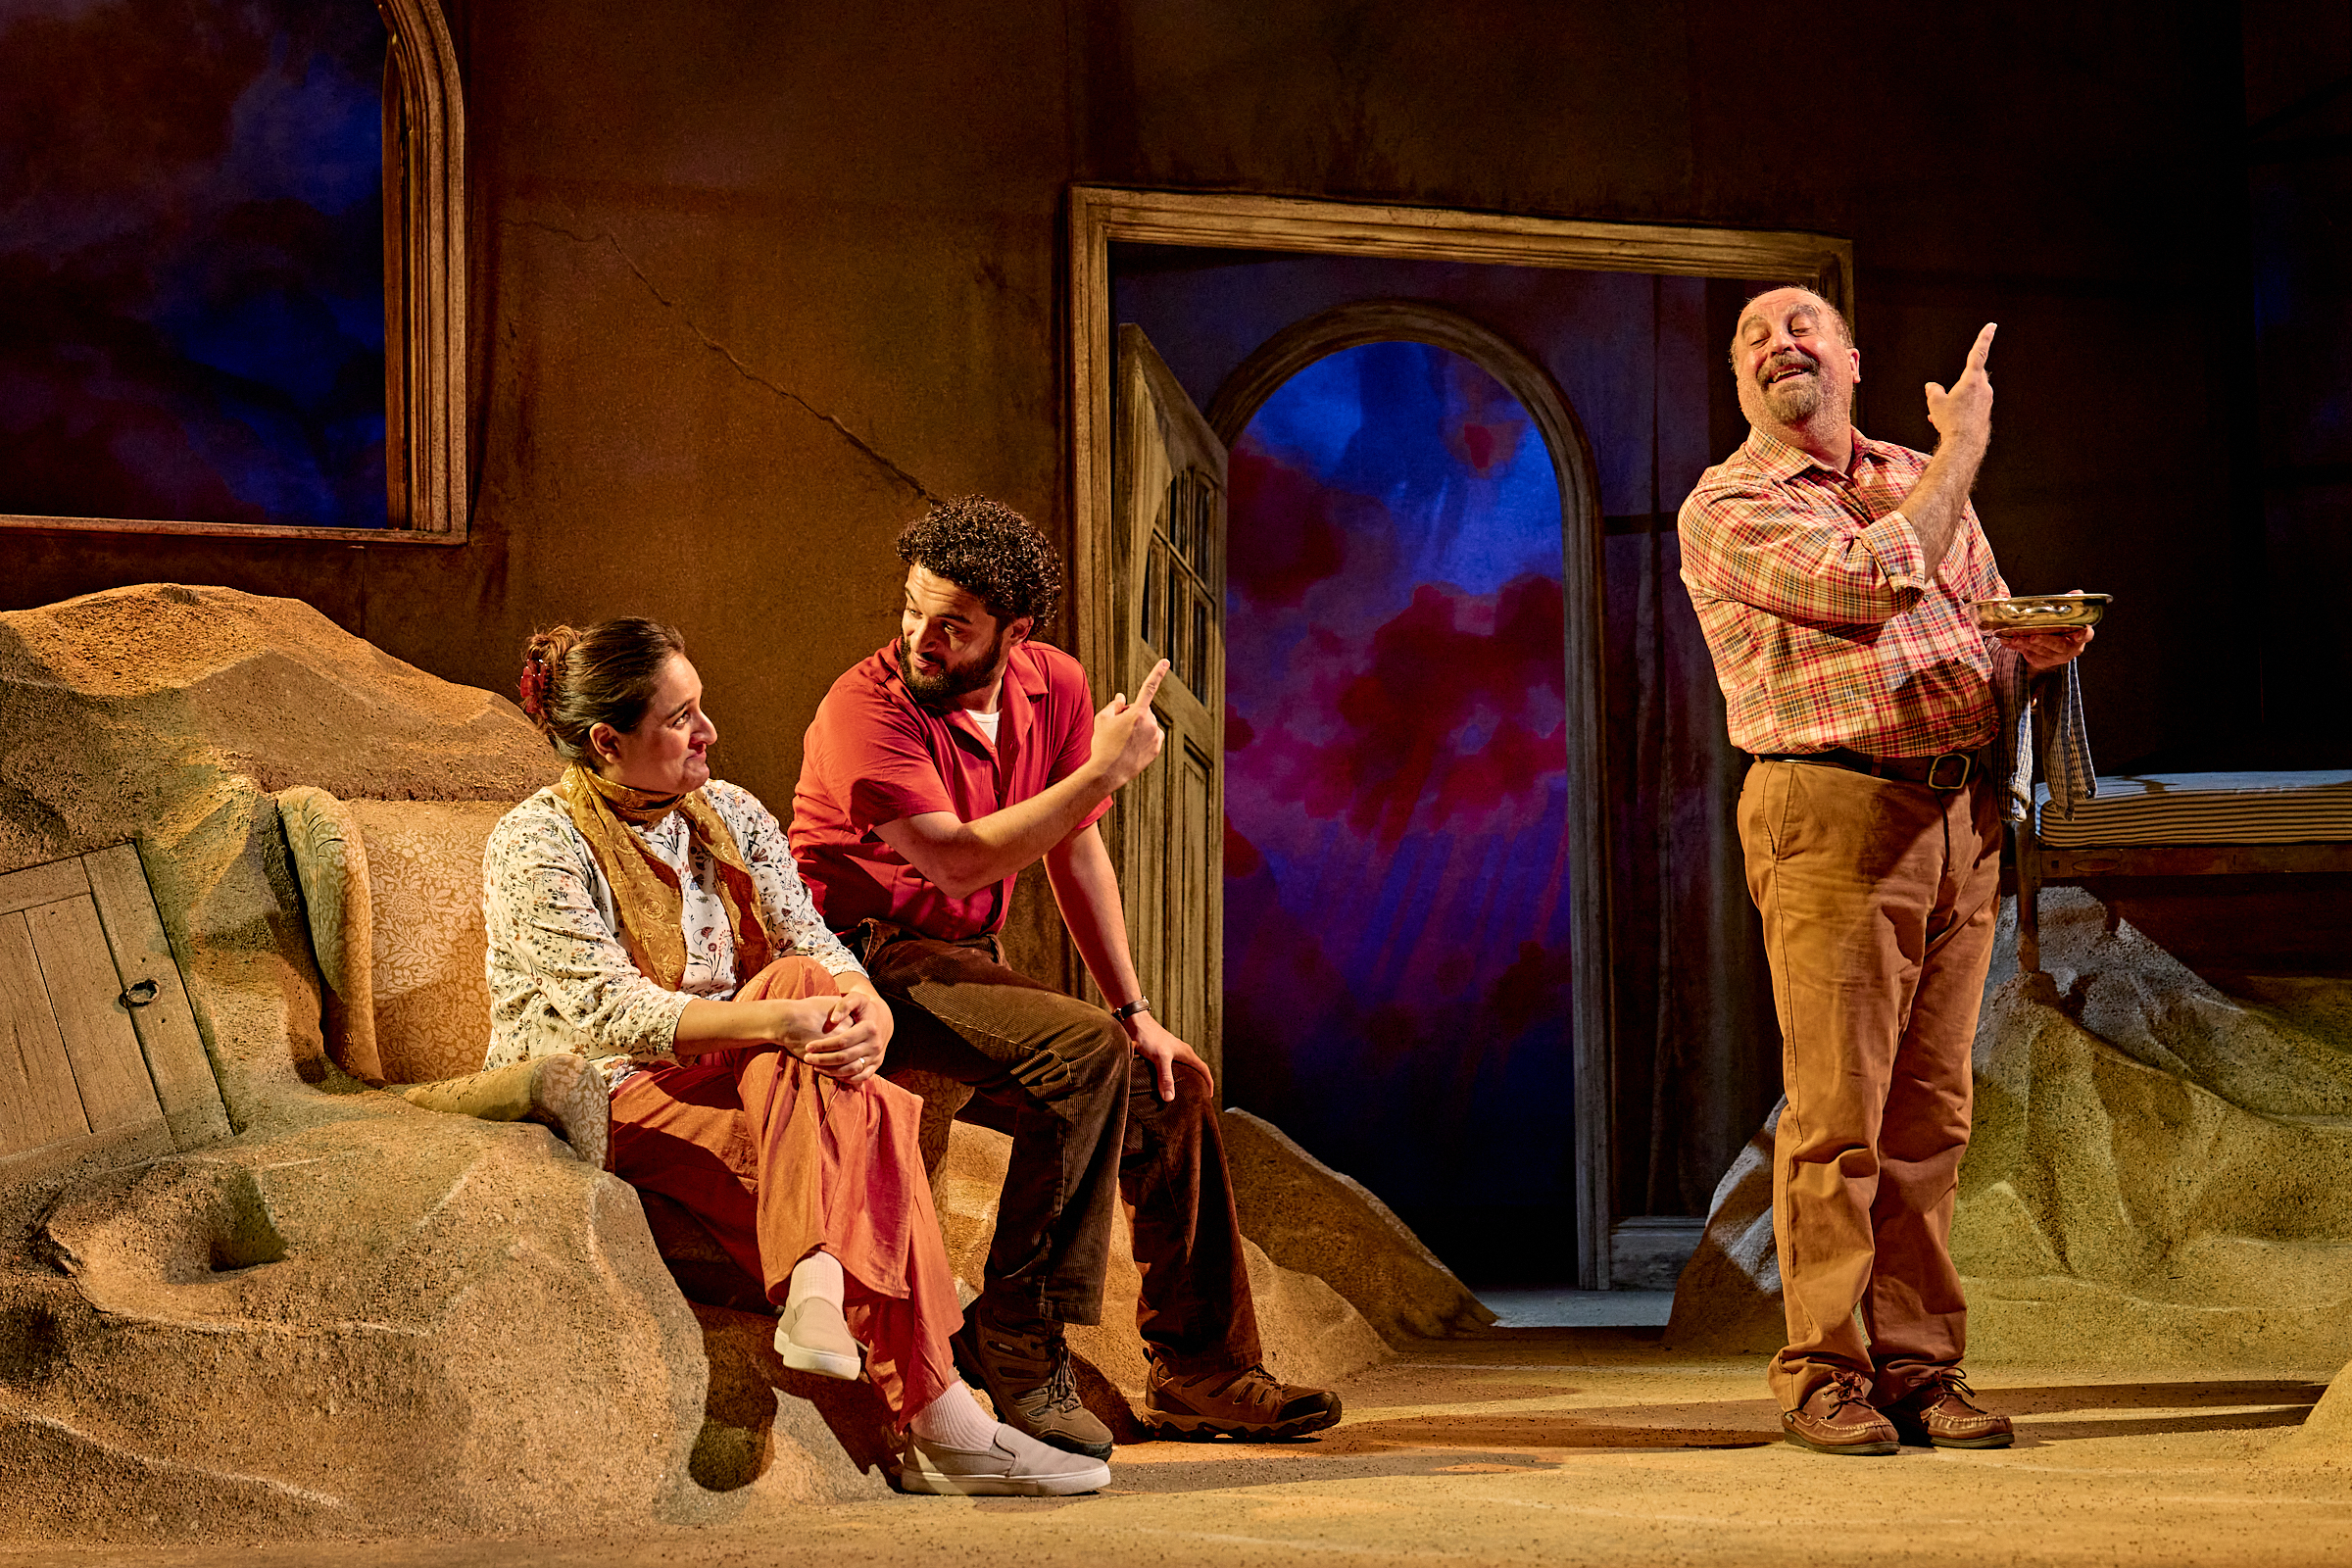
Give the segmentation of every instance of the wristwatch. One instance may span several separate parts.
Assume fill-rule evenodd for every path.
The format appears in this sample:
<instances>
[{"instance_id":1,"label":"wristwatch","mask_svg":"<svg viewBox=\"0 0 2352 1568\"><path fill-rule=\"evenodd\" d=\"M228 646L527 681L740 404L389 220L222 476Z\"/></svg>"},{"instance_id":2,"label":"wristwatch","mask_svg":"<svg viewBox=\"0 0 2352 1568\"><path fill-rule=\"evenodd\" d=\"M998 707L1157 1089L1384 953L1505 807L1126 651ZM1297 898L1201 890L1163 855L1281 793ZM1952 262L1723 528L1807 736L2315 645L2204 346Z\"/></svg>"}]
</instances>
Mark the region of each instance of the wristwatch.
<instances>
[{"instance_id":1,"label":"wristwatch","mask_svg":"<svg viewBox=\"0 0 2352 1568\"><path fill-rule=\"evenodd\" d=\"M1149 998L1140 997L1135 1000L1110 1009L1110 1016L1115 1020L1123 1023L1132 1016L1152 1010Z\"/></svg>"}]
</instances>

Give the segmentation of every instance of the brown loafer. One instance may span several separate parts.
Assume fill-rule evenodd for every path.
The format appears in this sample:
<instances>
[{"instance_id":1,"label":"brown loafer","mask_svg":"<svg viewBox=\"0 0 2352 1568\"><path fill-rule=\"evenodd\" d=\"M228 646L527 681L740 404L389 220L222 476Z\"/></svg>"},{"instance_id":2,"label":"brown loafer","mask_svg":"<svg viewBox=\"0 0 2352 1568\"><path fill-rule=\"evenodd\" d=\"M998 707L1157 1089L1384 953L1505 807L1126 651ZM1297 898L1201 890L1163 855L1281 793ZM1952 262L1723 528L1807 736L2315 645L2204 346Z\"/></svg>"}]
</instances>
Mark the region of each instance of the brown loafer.
<instances>
[{"instance_id":1,"label":"brown loafer","mask_svg":"<svg viewBox=\"0 0 2352 1568\"><path fill-rule=\"evenodd\" d=\"M1840 1372L1814 1390L1796 1409L1783 1411L1784 1429L1792 1442L1821 1453L1839 1455L1889 1455L1898 1452L1897 1429L1868 1401L1863 1378L1853 1372Z\"/></svg>"},{"instance_id":2,"label":"brown loafer","mask_svg":"<svg viewBox=\"0 0 2352 1568\"><path fill-rule=\"evenodd\" d=\"M1958 1368L1941 1369L1883 1410L1903 1442L1917 1446L1967 1448L1988 1448L2009 1446L2015 1438L2010 1417L1985 1410L1973 1402L1973 1391Z\"/></svg>"}]
</instances>

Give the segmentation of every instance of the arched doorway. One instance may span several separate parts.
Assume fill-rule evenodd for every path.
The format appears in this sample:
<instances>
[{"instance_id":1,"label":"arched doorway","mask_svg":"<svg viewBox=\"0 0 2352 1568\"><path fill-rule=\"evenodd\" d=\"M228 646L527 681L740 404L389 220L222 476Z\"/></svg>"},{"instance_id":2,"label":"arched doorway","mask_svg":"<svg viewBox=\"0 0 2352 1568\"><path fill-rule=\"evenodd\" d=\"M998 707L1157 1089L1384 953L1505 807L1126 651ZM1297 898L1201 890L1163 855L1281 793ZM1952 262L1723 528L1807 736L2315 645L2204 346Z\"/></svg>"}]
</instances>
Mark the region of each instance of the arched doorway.
<instances>
[{"instance_id":1,"label":"arched doorway","mask_svg":"<svg viewBox=\"0 0 2352 1568\"><path fill-rule=\"evenodd\" d=\"M1586 618L1596 522L1590 453L1566 400L1533 359L1466 317L1414 301L1373 301L1323 313L1278 334L1230 376L1208 412L1215 434L1231 448L1226 651L1224 1056L1228 1102L1266 1116L1387 1200L1447 1262L1482 1283L1561 1282L1577 1273L1580 1166L1606 1160L1605 1137L1579 1128L1579 1081L1605 1087L1606 1013L1597 921L1580 907L1580 877L1599 885L1597 843L1597 745L1579 736L1598 675Z\"/></svg>"},{"instance_id":2,"label":"arched doorway","mask_svg":"<svg viewBox=\"0 0 2352 1568\"><path fill-rule=\"evenodd\" d=\"M1237 270L1262 263L1396 265L1395 281L1345 293L1307 287L1322 302L1402 296L1451 299L1479 318L1541 325L1509 298L1433 276L1428 270L1587 275L1646 274L1648 299L1592 299L1609 315L1571 334L1573 351L1675 372L1686 390L1715 383L1719 334L1708 326L1692 376L1661 325L1659 284L1702 279L1702 315L1721 281L1806 282L1857 320L1852 243L1806 232L1632 224L1271 196L1074 184L1068 194L1063 261L1072 557L1070 636L1103 695L1132 679L1135 518L1126 513L1120 474L1133 431L1123 416L1126 336L1144 324L1115 300L1147 251L1195 269L1223 257ZM1702 1137L1664 1157L1685 1164L1681 1186L1712 1191L1696 1168L1742 1144L1779 1074L1768 998L1731 911L1747 909L1735 859L1724 864L1722 813L1699 800L1687 836L1629 819L1630 847L1673 853L1681 891L1710 913L1699 924L1698 961L1732 969L1723 993L1692 987L1693 1005L1710 1007L1703 1084L1682 1083L1701 1102ZM1592 877L1578 890L1576 1137L1579 1192L1578 1285L1602 1290L1613 1284L1612 1218L1647 1214L1658 1198L1657 1077L1637 1072L1630 1092L1612 1071L1611 950L1626 939L1607 884ZM1659 473L1674 445L1660 446L1656 396L1618 397L1579 386L1625 434L1642 424L1647 452L1631 458L1647 481L1622 496L1605 530L1596 501L1567 493L1563 592L1574 799L1624 809L1623 790L1656 788L1659 805L1692 805L1692 789L1660 785L1654 769L1667 729L1617 724L1631 763L1614 789L1601 775L1603 582L1615 582L1625 540L1611 539L1604 572L1601 534L1661 529ZM1666 979L1645 925L1613 967L1635 975L1635 1034L1616 1051L1639 1065L1654 1045L1642 968ZM1570 822L1576 865L1609 865L1610 819L1598 808ZM1209 407L1243 358L1240 345L1229 358L1217 345L1188 363L1213 371L1195 386L1195 401ZM1663 687L1639 656L1609 666L1636 706ZM1626 866L1618 879L1639 920L1663 918L1637 884L1668 878ZM1070 987L1086 984L1067 944L1054 943L1048 961ZM1185 335L1182 300L1153 319L1170 342ZM1647 346L1627 343L1609 327L1636 319L1648 324ZM1644 627L1656 606L1640 594L1620 606ZM1632 1156L1650 1176L1613 1182L1611 1170ZM1588 290L1536 290L1575 309ZM1652 542L1644 552L1651 572L1673 553ZM1690 411L1702 427L1713 421L1704 391ZM1727 448L1709 435L1704 453L1690 474ZM1542 363L1560 369L1561 342L1543 349ZM1698 1213L1675 1198L1659 1213ZM1621 1115L1641 1122L1624 1143Z\"/></svg>"}]
</instances>

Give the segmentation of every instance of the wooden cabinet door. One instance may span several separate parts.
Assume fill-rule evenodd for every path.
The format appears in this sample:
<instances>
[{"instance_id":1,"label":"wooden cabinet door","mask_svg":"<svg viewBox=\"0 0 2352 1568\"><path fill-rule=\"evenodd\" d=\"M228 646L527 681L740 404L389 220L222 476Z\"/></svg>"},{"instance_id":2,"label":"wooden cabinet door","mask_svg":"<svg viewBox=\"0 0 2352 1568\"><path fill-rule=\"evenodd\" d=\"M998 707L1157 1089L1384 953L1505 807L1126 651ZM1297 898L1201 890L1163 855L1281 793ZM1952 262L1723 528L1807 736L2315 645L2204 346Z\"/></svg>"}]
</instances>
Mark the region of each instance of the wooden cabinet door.
<instances>
[{"instance_id":1,"label":"wooden cabinet door","mask_svg":"<svg viewBox=\"0 0 2352 1568\"><path fill-rule=\"evenodd\" d=\"M135 849L127 844L0 876L0 1183L25 1179L96 1150L143 1158L229 1136L227 1117Z\"/></svg>"},{"instance_id":2,"label":"wooden cabinet door","mask_svg":"<svg viewBox=\"0 0 2352 1568\"><path fill-rule=\"evenodd\" d=\"M1160 1021L1200 1052L1222 1083L1222 766L1227 459L1225 450L1138 326L1120 328L1113 477L1112 599L1120 623L1109 638L1116 668L1095 672L1099 695L1136 690L1152 665L1165 657L1172 665L1153 705L1167 741L1160 760L1122 792L1112 815L1112 842L1139 976Z\"/></svg>"}]
</instances>

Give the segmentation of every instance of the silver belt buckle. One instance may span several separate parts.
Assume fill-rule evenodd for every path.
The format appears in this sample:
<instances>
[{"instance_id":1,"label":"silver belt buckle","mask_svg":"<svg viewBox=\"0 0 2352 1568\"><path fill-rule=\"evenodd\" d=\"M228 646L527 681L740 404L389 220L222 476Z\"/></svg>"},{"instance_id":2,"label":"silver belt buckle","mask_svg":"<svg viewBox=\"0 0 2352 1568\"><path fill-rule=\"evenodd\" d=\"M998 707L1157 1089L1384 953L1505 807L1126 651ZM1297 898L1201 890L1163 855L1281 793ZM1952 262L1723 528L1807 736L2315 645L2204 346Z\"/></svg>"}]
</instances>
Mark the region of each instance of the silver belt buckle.
<instances>
[{"instance_id":1,"label":"silver belt buckle","mask_svg":"<svg viewBox=\"0 0 2352 1568\"><path fill-rule=\"evenodd\" d=\"M1924 782L1932 789L1944 792L1954 792L1967 787L1975 769L1975 757L1968 753L1948 753L1939 755L1933 760ZM1946 762L1956 762L1960 765L1957 778L1947 782L1941 776Z\"/></svg>"}]
</instances>

